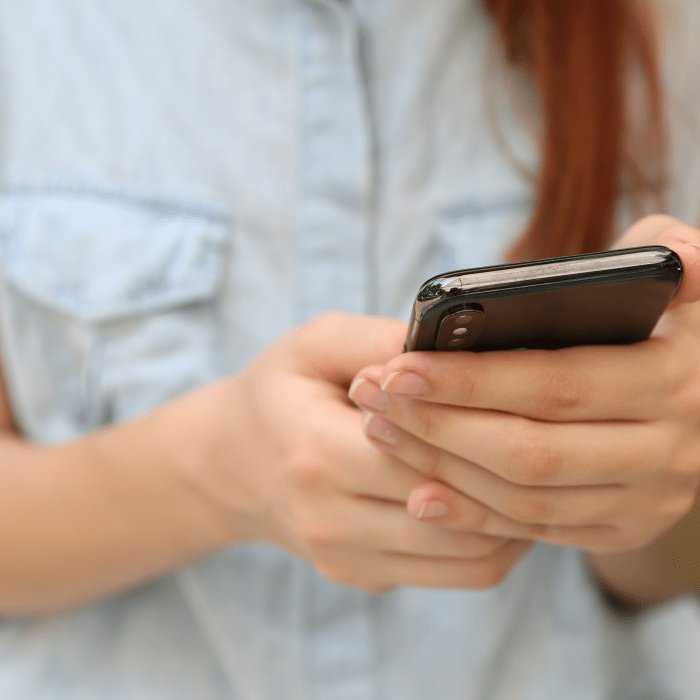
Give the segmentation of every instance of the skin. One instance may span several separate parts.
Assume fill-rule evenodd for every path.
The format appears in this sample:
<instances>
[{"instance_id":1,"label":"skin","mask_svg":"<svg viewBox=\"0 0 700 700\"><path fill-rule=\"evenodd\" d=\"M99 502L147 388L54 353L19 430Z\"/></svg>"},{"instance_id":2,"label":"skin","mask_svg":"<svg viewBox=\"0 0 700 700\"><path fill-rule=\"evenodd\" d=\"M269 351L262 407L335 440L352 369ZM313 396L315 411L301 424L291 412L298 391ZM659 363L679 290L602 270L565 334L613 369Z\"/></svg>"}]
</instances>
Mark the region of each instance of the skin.
<instances>
[{"instance_id":1,"label":"skin","mask_svg":"<svg viewBox=\"0 0 700 700\"><path fill-rule=\"evenodd\" d=\"M394 358L383 366L366 367L354 381L351 396L368 411L365 432L380 449L427 475L426 482L410 492L408 510L417 519L428 520L450 530L516 539L530 539L583 549L603 585L634 610L672 598L692 588L691 578L674 563L673 538L679 522L697 520L696 496L700 477L700 352L700 231L668 217L656 216L642 220L621 239L619 247L653 244L667 245L681 255L685 276L672 305L650 340L632 346L571 348L562 350L478 353L410 353ZM687 537L674 545L691 549L700 547Z\"/></svg>"},{"instance_id":2,"label":"skin","mask_svg":"<svg viewBox=\"0 0 700 700\"><path fill-rule=\"evenodd\" d=\"M320 317L272 345L241 373L182 397L133 422L117 425L56 448L27 443L15 431L7 397L1 399L4 408L0 449L3 484L0 497L0 613L5 616L37 616L80 606L133 586L234 543L265 540L311 562L329 579L375 593L402 584L439 587L486 588L501 581L532 543L468 532L452 531L413 518L405 508L410 494L426 477L399 459L378 451L363 435L362 416L346 395L353 376L369 363L386 362L400 352L406 325L393 320L336 314Z\"/></svg>"},{"instance_id":3,"label":"skin","mask_svg":"<svg viewBox=\"0 0 700 700\"><path fill-rule=\"evenodd\" d=\"M0 448L3 488L0 493L0 615L43 615L104 598L232 544L263 540L307 560L329 579L375 593L400 585L477 589L499 584L537 539L575 545L590 551L602 579L631 589L641 580L651 581L649 570L620 573L620 563L633 549L646 548L691 507L700 471L697 386L696 333L689 321L700 287L700 232L659 217L641 223L630 237L640 244L656 239L678 250L687 272L665 335L633 348L575 349L547 356L528 353L481 355L484 364L476 374L470 357L399 355L407 327L399 321L335 314L323 316L279 340L240 373L179 398L134 421L102 430L63 446L47 447L26 442L16 430L7 396L0 390ZM422 372L432 388L416 398L380 390L379 384L408 371ZM386 403L365 420L347 394L353 378L352 397L362 404L368 389ZM395 446L365 436L375 418L401 434ZM450 512L430 519L430 503L445 502ZM469 428L472 440L457 438Z\"/></svg>"}]
</instances>

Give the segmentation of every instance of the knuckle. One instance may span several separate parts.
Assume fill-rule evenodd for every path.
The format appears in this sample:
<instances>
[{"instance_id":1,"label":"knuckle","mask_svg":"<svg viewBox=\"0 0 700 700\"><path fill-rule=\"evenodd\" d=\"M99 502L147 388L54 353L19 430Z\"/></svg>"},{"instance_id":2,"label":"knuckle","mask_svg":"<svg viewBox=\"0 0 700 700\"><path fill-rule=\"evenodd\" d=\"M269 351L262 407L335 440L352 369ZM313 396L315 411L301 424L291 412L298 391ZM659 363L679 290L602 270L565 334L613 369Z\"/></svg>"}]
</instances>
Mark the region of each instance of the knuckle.
<instances>
[{"instance_id":1,"label":"knuckle","mask_svg":"<svg viewBox=\"0 0 700 700\"><path fill-rule=\"evenodd\" d=\"M601 526L588 528L583 537L582 545L585 550L597 553L610 553L634 550L642 547L649 543L653 538L649 533L648 527L640 527Z\"/></svg>"},{"instance_id":2,"label":"knuckle","mask_svg":"<svg viewBox=\"0 0 700 700\"><path fill-rule=\"evenodd\" d=\"M293 455L288 459L286 468L288 480L296 489L306 492L317 492L327 487L332 481L332 464L317 452L304 448L300 450L294 450Z\"/></svg>"},{"instance_id":3,"label":"knuckle","mask_svg":"<svg viewBox=\"0 0 700 700\"><path fill-rule=\"evenodd\" d=\"M416 402L415 408L418 420L418 428L417 435L426 442L432 445L440 443L442 422L439 418L438 412L435 407L425 402Z\"/></svg>"},{"instance_id":4,"label":"knuckle","mask_svg":"<svg viewBox=\"0 0 700 700\"><path fill-rule=\"evenodd\" d=\"M595 532L591 538L593 542L599 547L608 551L629 551L641 546L646 543L646 536L639 527L627 528L619 527L615 527L612 532L608 532L601 530Z\"/></svg>"},{"instance_id":5,"label":"knuckle","mask_svg":"<svg viewBox=\"0 0 700 700\"><path fill-rule=\"evenodd\" d=\"M661 379L661 386L674 394L680 391L686 385L689 374L688 356L693 356L688 353L689 348L684 348L685 343L683 338L677 336L672 339L662 337L653 339L657 353L656 362Z\"/></svg>"},{"instance_id":6,"label":"knuckle","mask_svg":"<svg viewBox=\"0 0 700 700\"><path fill-rule=\"evenodd\" d=\"M651 530L647 527L623 533L613 540L614 546L610 551L619 550L627 551L640 549L646 546L651 542L659 535L659 531L655 529Z\"/></svg>"},{"instance_id":7,"label":"knuckle","mask_svg":"<svg viewBox=\"0 0 700 700\"><path fill-rule=\"evenodd\" d=\"M486 535L482 533L488 532L490 521L495 513L489 507L469 496L462 494L458 494L457 497L448 498L454 511L448 516L447 526L453 528L454 532L468 533L476 537L492 537L492 535Z\"/></svg>"},{"instance_id":8,"label":"knuckle","mask_svg":"<svg viewBox=\"0 0 700 700\"><path fill-rule=\"evenodd\" d=\"M667 396L662 399L663 403L661 405L674 414L682 419L687 420L687 417L696 416L700 415L700 376L695 374L692 376L686 376L676 382L676 386L671 387Z\"/></svg>"},{"instance_id":9,"label":"knuckle","mask_svg":"<svg viewBox=\"0 0 700 700\"><path fill-rule=\"evenodd\" d=\"M505 565L496 555L488 558L481 562L473 569L469 578L469 587L475 589L479 589L483 590L493 588L500 584L505 578L510 571L510 567Z\"/></svg>"},{"instance_id":10,"label":"knuckle","mask_svg":"<svg viewBox=\"0 0 700 700\"><path fill-rule=\"evenodd\" d=\"M505 538L492 536L473 534L469 534L465 539L465 543L463 548L466 556L475 557L489 557L501 550L506 542Z\"/></svg>"},{"instance_id":11,"label":"knuckle","mask_svg":"<svg viewBox=\"0 0 700 700\"><path fill-rule=\"evenodd\" d=\"M673 480L682 483L686 483L694 485L697 483L700 470L700 452L694 444L693 446L676 449L668 465L668 471Z\"/></svg>"},{"instance_id":12,"label":"knuckle","mask_svg":"<svg viewBox=\"0 0 700 700\"><path fill-rule=\"evenodd\" d=\"M673 525L687 515L694 506L696 502L696 494L694 490L684 490L679 493L671 494L661 501L657 510L658 515L665 521Z\"/></svg>"},{"instance_id":13,"label":"knuckle","mask_svg":"<svg viewBox=\"0 0 700 700\"><path fill-rule=\"evenodd\" d=\"M520 492L510 498L506 505L506 514L511 518L522 523L540 523L550 519L553 513L553 508L543 498L525 491L524 493Z\"/></svg>"},{"instance_id":14,"label":"knuckle","mask_svg":"<svg viewBox=\"0 0 700 700\"><path fill-rule=\"evenodd\" d=\"M349 567L345 566L339 561L327 562L329 561L320 560L315 563L317 569L323 577L332 582L352 587L359 585L356 579L356 574L351 571Z\"/></svg>"},{"instance_id":15,"label":"knuckle","mask_svg":"<svg viewBox=\"0 0 700 700\"><path fill-rule=\"evenodd\" d=\"M299 540L308 548L322 548L337 545L342 538L337 530L332 524L330 520L315 509L310 507L302 507L296 509L291 516L292 528Z\"/></svg>"},{"instance_id":16,"label":"knuckle","mask_svg":"<svg viewBox=\"0 0 700 700\"><path fill-rule=\"evenodd\" d=\"M337 466L334 459L329 455L317 436L311 435L308 430L297 430L294 436L290 437L285 462L286 476L290 484L297 489L304 492L316 492L326 489L337 481Z\"/></svg>"},{"instance_id":17,"label":"knuckle","mask_svg":"<svg viewBox=\"0 0 700 700\"><path fill-rule=\"evenodd\" d=\"M700 408L700 365L697 358L697 337L693 331L676 329L671 337L653 337L656 353L654 365L661 374L657 402L663 407L667 407L683 417L697 415Z\"/></svg>"},{"instance_id":18,"label":"knuckle","mask_svg":"<svg viewBox=\"0 0 700 700\"><path fill-rule=\"evenodd\" d=\"M547 429L542 425L535 426L529 423L519 430L515 431L512 439L513 443L507 454L506 476L512 482L524 485L536 485L549 483L560 474L564 466L564 459L560 451L553 446Z\"/></svg>"},{"instance_id":19,"label":"knuckle","mask_svg":"<svg viewBox=\"0 0 700 700\"><path fill-rule=\"evenodd\" d=\"M482 532L486 530L492 515L492 511L487 507L474 499L470 499L467 503L467 510L466 523L471 531Z\"/></svg>"},{"instance_id":20,"label":"knuckle","mask_svg":"<svg viewBox=\"0 0 700 700\"><path fill-rule=\"evenodd\" d=\"M551 534L552 530L549 526L542 524L534 523L526 525L526 529L528 537L534 539L539 540L543 540L547 538Z\"/></svg>"},{"instance_id":21,"label":"knuckle","mask_svg":"<svg viewBox=\"0 0 700 700\"><path fill-rule=\"evenodd\" d=\"M426 444L423 454L418 466L418 470L433 480L441 481L444 474L444 463L445 455L443 451L436 447Z\"/></svg>"},{"instance_id":22,"label":"knuckle","mask_svg":"<svg viewBox=\"0 0 700 700\"><path fill-rule=\"evenodd\" d=\"M306 547L317 548L329 545L330 539L330 534L318 521L310 518L299 518L296 522L295 528L298 536Z\"/></svg>"},{"instance_id":23,"label":"knuckle","mask_svg":"<svg viewBox=\"0 0 700 700\"><path fill-rule=\"evenodd\" d=\"M288 475L291 482L295 487L305 491L316 491L327 482L328 478L327 470L325 465L318 461L305 459L303 460L293 460L288 466Z\"/></svg>"},{"instance_id":24,"label":"knuckle","mask_svg":"<svg viewBox=\"0 0 700 700\"><path fill-rule=\"evenodd\" d=\"M354 558L349 559L345 557L334 557L331 559L325 560L321 560L315 563L316 568L323 577L334 583L366 592L378 592L387 588L387 586L383 581L375 580L366 574L366 569L360 563L355 561Z\"/></svg>"},{"instance_id":25,"label":"knuckle","mask_svg":"<svg viewBox=\"0 0 700 700\"><path fill-rule=\"evenodd\" d=\"M543 414L551 417L568 413L573 409L579 408L587 403L591 394L590 383L586 381L584 377L570 370L548 369L543 372L538 384L539 388L538 398L539 408Z\"/></svg>"},{"instance_id":26,"label":"knuckle","mask_svg":"<svg viewBox=\"0 0 700 700\"><path fill-rule=\"evenodd\" d=\"M485 379L486 366L483 365L482 358L478 357L471 357L472 353L469 353L470 357L463 359L463 371L457 374L455 382L455 387L460 398L460 403L466 406L470 405L473 397L475 397L477 387L477 383Z\"/></svg>"}]
</instances>

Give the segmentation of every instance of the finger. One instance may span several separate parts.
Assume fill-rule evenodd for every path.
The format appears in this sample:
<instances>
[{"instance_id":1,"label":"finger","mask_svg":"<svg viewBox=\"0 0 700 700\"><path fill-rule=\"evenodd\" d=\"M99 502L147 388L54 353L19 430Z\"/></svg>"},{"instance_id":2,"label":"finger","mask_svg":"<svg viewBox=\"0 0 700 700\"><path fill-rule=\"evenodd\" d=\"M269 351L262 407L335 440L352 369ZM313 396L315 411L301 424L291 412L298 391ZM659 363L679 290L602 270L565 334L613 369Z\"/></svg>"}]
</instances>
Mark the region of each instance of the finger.
<instances>
[{"instance_id":1,"label":"finger","mask_svg":"<svg viewBox=\"0 0 700 700\"><path fill-rule=\"evenodd\" d=\"M647 535L642 524L627 531L620 526L614 524L606 525L591 524L578 526L552 525L519 522L508 518L486 507L482 512L478 528L479 532L510 539L535 540L557 545L575 547L589 551L610 551L638 546L647 541ZM454 491L437 482L420 485L409 498L407 509L417 519L425 507L425 503L446 503L454 515L452 522L443 524L443 518L433 522L439 522L441 526L460 529L464 510L465 500L460 496L455 496ZM472 533L476 528L472 504L467 502L467 530Z\"/></svg>"},{"instance_id":2,"label":"finger","mask_svg":"<svg viewBox=\"0 0 700 700\"><path fill-rule=\"evenodd\" d=\"M371 391L355 384L352 398L359 404L369 397L372 405L364 404L369 410L386 411L393 397L409 396L428 402L473 408L496 410L549 421L627 420L647 420L669 412L672 390L691 369L687 357L675 352L685 340L663 337L628 346L574 347L551 351L530 350L477 353L456 353L424 352L408 353L389 361L380 375L381 391L375 386Z\"/></svg>"},{"instance_id":3,"label":"finger","mask_svg":"<svg viewBox=\"0 0 700 700\"><path fill-rule=\"evenodd\" d=\"M668 463L668 455L677 454L679 437L662 423L547 423L509 414L469 409L409 400L394 400L389 412L383 416L387 423L380 423L381 431L367 419L367 429L375 428L374 437L396 447L406 434L396 431L397 427L432 445L478 465L512 483L527 486L594 486L635 483L641 479L671 478L675 475ZM684 466L679 464L679 476Z\"/></svg>"},{"instance_id":4,"label":"finger","mask_svg":"<svg viewBox=\"0 0 700 700\"><path fill-rule=\"evenodd\" d=\"M503 358L504 353L413 353L395 358L383 371L380 384L385 392L416 396L426 400L507 411L547 420L639 419L659 415L657 398L664 396L666 374L661 349L667 346L652 343L619 348L576 348L551 352L533 352L507 353L518 358ZM619 248L653 244L665 245L676 251L682 259L685 274L672 304L677 308L700 299L700 231L669 217L658 215L643 219L633 226L618 243ZM639 350L643 345L650 351L643 354Z\"/></svg>"},{"instance_id":5,"label":"finger","mask_svg":"<svg viewBox=\"0 0 700 700\"><path fill-rule=\"evenodd\" d=\"M372 499L336 495L321 501L312 497L299 501L286 511L288 530L299 543L298 551L358 548L368 552L392 552L416 556L460 559L485 557L498 551L508 542L505 538L464 530L444 528L412 518L406 510L406 505Z\"/></svg>"},{"instance_id":6,"label":"finger","mask_svg":"<svg viewBox=\"0 0 700 700\"><path fill-rule=\"evenodd\" d=\"M424 476L403 461L387 453L378 452L366 439L362 426L362 415L352 407L333 400L314 408L318 413L305 412L303 425L297 428L297 438L302 445L296 449L296 457L290 469L290 476L297 488L306 493L314 493L319 500L330 493L339 491L348 495L394 502L404 507L410 491L425 480ZM308 431L305 436L302 429Z\"/></svg>"},{"instance_id":7,"label":"finger","mask_svg":"<svg viewBox=\"0 0 700 700\"><path fill-rule=\"evenodd\" d=\"M395 503L404 509L409 496L414 489L425 482L425 474L415 468L404 453L393 454L376 450L373 444L366 440L361 423L361 416L354 410L345 406L333 405L325 410L326 422L322 425L316 425L313 439L305 440L310 445L315 445L315 452L298 457L290 473L295 486L303 493L313 494L319 503L325 498L338 492L355 497ZM411 436L407 434L404 451L409 449ZM416 444L424 444L414 438Z\"/></svg>"},{"instance_id":8,"label":"finger","mask_svg":"<svg viewBox=\"0 0 700 700\"><path fill-rule=\"evenodd\" d=\"M497 552L507 543L507 539L478 532L443 528L432 523L419 521L408 514L405 504L395 504L363 499L351 499L338 504L333 513L328 513L327 523L333 522L336 533L328 524L324 525L329 545L343 539L369 551L379 551L435 558L480 558Z\"/></svg>"},{"instance_id":9,"label":"finger","mask_svg":"<svg viewBox=\"0 0 700 700\"><path fill-rule=\"evenodd\" d=\"M346 402L344 392L322 380L314 382L294 374L282 374L277 377L275 392L285 396L289 407L298 418L283 438L284 446L281 456L285 461L288 476L293 487L300 493L313 493L320 500L337 491L350 495L394 501L404 505L410 491L424 478L406 464L386 454L378 453L363 435L361 412ZM284 426L284 419L280 415L279 423Z\"/></svg>"},{"instance_id":10,"label":"finger","mask_svg":"<svg viewBox=\"0 0 700 700\"><path fill-rule=\"evenodd\" d=\"M378 411L382 412L388 410L391 404L390 397L380 388L383 365L374 365L362 369L354 378L350 386L348 393L348 399L356 405L371 411Z\"/></svg>"},{"instance_id":11,"label":"finger","mask_svg":"<svg viewBox=\"0 0 700 700\"><path fill-rule=\"evenodd\" d=\"M663 215L653 215L641 219L622 236L616 244L615 248L623 248L650 245L663 245L673 250L680 256L683 266L683 276L681 284L675 295L671 306L675 307L682 304L700 300L700 230L685 224L677 219Z\"/></svg>"},{"instance_id":12,"label":"finger","mask_svg":"<svg viewBox=\"0 0 700 700\"><path fill-rule=\"evenodd\" d=\"M466 490L469 485L475 486L470 492L479 500L481 494L498 493L500 500L507 500L507 495L501 495L507 488L515 504L517 487L484 469L441 451L407 433L396 449L377 452L373 445L363 439L359 441L353 430L341 435L335 431L327 444L327 465L344 465L328 474L312 461L306 466L299 466L295 473L296 483L307 492L328 491L328 487L337 488L348 495L398 504L404 509L410 495L418 487L425 483L426 477L440 480L458 490ZM431 465L432 452L449 456L439 465ZM549 497L551 489L543 488L543 497ZM464 530L465 521L463 513L459 521ZM486 498L482 498L491 508L495 505ZM350 452L354 457L348 459ZM367 417L373 419L373 413Z\"/></svg>"},{"instance_id":13,"label":"finger","mask_svg":"<svg viewBox=\"0 0 700 700\"><path fill-rule=\"evenodd\" d=\"M369 365L386 362L393 357L401 353L406 332L406 324L395 319L334 313L320 316L303 326L290 336L284 337L285 350L292 349L291 357L296 358L294 369L307 376L314 376L347 386L358 371Z\"/></svg>"},{"instance_id":14,"label":"finger","mask_svg":"<svg viewBox=\"0 0 700 700\"><path fill-rule=\"evenodd\" d=\"M412 491L407 499L409 512L420 519L433 519L439 513L439 523L446 527L454 526L481 531L489 509L512 521L532 525L557 525L570 527L576 525L616 525L621 512L630 517L643 514L648 503L645 492L637 493L619 485L560 487L522 486L508 481L480 466L424 442L410 434L402 432L400 441L393 447L381 442L377 443L382 450L403 461L426 476ZM442 487L442 500L436 499L431 500L425 495L436 482L447 485ZM446 508L427 508L428 504L436 505L443 502ZM415 501L418 493L423 496Z\"/></svg>"},{"instance_id":15,"label":"finger","mask_svg":"<svg viewBox=\"0 0 700 700\"><path fill-rule=\"evenodd\" d=\"M381 590L398 585L433 588L476 589L490 588L501 582L532 546L532 542L510 541L497 554L483 558L467 559L424 557L398 553L335 552L317 565L322 574L334 581L350 586L364 589Z\"/></svg>"}]
</instances>

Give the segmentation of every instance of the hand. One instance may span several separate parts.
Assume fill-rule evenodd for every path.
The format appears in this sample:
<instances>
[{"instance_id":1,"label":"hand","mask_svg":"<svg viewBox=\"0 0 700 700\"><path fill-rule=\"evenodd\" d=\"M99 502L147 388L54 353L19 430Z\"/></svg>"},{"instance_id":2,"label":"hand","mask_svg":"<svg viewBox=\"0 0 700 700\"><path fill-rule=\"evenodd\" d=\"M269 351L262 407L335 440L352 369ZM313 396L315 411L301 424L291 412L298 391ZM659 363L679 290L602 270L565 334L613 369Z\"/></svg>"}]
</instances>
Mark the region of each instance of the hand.
<instances>
[{"instance_id":1,"label":"hand","mask_svg":"<svg viewBox=\"0 0 700 700\"><path fill-rule=\"evenodd\" d=\"M529 548L530 543L457 530L449 531L413 519L405 510L409 494L425 480L423 475L396 457L378 452L363 436L361 413L347 399L348 384L357 371L369 362L386 362L399 352L407 329L402 322L331 314L318 319L282 339L261 355L245 372L217 388L214 458L206 479L208 492L233 513L246 509L250 518L259 524L255 536L281 545L315 565L329 579L375 592L401 584L436 587L484 588L498 583Z\"/></svg>"},{"instance_id":2,"label":"hand","mask_svg":"<svg viewBox=\"0 0 700 700\"><path fill-rule=\"evenodd\" d=\"M365 368L353 385L353 399L370 411L365 422L367 432L384 453L392 455L426 475L426 480L409 496L408 509L418 519L448 510L435 521L445 528L513 538L531 538L595 552L611 552L643 547L669 528L692 507L700 475L700 336L696 301L700 296L700 232L666 216L644 218L619 242L621 247L655 243L674 248L684 262L684 279L672 306L654 338L633 346L568 348L562 350L477 353L410 353L393 359L384 366Z\"/></svg>"}]
</instances>

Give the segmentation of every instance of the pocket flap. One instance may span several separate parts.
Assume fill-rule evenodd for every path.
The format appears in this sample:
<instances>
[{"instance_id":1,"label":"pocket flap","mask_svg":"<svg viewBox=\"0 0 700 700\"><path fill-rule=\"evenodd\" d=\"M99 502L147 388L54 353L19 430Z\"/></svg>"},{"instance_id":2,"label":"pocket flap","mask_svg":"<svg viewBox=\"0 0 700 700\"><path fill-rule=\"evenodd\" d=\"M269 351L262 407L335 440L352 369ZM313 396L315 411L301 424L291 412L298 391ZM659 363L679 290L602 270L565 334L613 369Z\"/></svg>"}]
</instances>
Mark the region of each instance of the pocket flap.
<instances>
[{"instance_id":1,"label":"pocket flap","mask_svg":"<svg viewBox=\"0 0 700 700\"><path fill-rule=\"evenodd\" d=\"M87 320L99 320L119 316L148 313L160 308L202 301L212 296L220 287L226 226L222 218L149 203L71 193L28 193L7 195L0 204L0 255L6 280L35 301Z\"/></svg>"}]
</instances>

